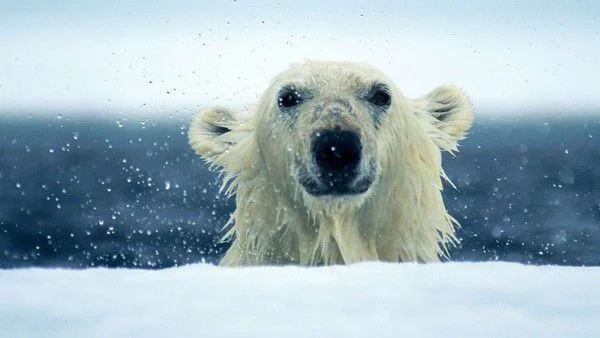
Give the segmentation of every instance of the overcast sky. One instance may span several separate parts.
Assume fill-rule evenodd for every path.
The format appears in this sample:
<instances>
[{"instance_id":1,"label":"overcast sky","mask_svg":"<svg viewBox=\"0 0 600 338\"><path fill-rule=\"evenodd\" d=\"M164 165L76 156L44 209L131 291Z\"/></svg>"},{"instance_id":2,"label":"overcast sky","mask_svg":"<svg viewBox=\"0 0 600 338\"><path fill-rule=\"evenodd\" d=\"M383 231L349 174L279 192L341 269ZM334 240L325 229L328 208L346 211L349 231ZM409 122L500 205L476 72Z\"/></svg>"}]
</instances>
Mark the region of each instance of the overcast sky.
<instances>
[{"instance_id":1,"label":"overcast sky","mask_svg":"<svg viewBox=\"0 0 600 338\"><path fill-rule=\"evenodd\" d=\"M208 104L248 105L255 101L273 76L292 62L307 59L350 60L370 63L386 71L407 96L416 98L441 83L454 83L467 90L479 112L512 113L523 111L590 111L600 106L600 1L358 1L339 2L335 1L106 1L0 1L0 112L55 111L140 114L167 114L173 111L191 111Z\"/></svg>"}]
</instances>

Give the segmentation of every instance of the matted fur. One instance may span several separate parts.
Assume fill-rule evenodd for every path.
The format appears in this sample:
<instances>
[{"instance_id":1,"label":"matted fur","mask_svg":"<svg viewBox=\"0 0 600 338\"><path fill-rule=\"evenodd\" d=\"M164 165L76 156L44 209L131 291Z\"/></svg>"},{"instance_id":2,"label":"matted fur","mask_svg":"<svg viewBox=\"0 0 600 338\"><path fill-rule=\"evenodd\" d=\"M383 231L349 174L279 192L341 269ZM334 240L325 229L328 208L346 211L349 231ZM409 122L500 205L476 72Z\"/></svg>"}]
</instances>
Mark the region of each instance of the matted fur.
<instances>
[{"instance_id":1,"label":"matted fur","mask_svg":"<svg viewBox=\"0 0 600 338\"><path fill-rule=\"evenodd\" d=\"M447 179L441 164L441 150L453 152L471 125L474 114L469 100L461 90L452 86L440 86L422 98L413 101L404 98L393 82L377 69L357 63L308 61L293 66L275 78L251 113L238 113L226 108L213 108L202 111L194 118L189 131L190 146L212 165L221 168L224 180L223 188L228 196L236 196L236 209L226 226L228 231L224 239L233 239L233 243L222 260L223 265L276 264L299 264L306 265L351 263L366 260L431 262L447 256L447 245L456 241L455 228L459 224L447 213L442 197L442 179ZM359 130L367 155L376 160L379 175L368 191L360 195L337 197L316 197L306 193L295 177L294 159L309 157L309 134L318 128L339 125ZM359 107L362 103L350 97L353 89L376 81L385 83L391 90L392 103L380 126L376 127L372 117L355 109L351 115L334 118L326 114L316 115L301 110L295 122L286 121L277 107L277 96L281 87L290 83L300 84L316 90L315 101L331 102L336 98L348 99Z\"/></svg>"}]
</instances>

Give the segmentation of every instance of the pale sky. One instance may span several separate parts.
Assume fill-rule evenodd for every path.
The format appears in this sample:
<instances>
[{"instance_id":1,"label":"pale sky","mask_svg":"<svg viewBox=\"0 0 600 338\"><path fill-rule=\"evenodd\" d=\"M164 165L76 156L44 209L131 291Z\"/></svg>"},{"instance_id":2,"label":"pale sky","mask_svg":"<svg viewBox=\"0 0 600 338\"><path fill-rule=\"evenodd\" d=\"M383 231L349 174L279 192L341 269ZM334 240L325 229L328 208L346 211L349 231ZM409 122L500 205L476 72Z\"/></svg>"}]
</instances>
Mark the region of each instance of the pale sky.
<instances>
[{"instance_id":1,"label":"pale sky","mask_svg":"<svg viewBox=\"0 0 600 338\"><path fill-rule=\"evenodd\" d=\"M0 113L29 111L54 113L58 111L124 114L168 114L174 111L192 111L209 104L249 105L257 100L271 78L290 63L307 59L344 60L367 62L387 72L408 98L420 96L439 84L454 83L468 92L478 112L490 113L595 111L600 116L600 5L600 1L350 1L263 1L4 1L0 0Z\"/></svg>"}]
</instances>

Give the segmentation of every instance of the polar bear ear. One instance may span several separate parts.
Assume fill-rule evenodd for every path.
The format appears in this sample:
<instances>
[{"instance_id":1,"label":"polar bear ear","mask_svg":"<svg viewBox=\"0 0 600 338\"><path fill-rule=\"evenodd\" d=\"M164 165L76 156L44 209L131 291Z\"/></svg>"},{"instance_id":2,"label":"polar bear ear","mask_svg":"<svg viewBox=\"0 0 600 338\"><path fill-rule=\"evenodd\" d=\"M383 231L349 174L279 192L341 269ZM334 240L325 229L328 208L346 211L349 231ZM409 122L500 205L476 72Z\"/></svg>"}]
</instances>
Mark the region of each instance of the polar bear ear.
<instances>
[{"instance_id":1,"label":"polar bear ear","mask_svg":"<svg viewBox=\"0 0 600 338\"><path fill-rule=\"evenodd\" d=\"M455 86L449 85L445 85L436 88L423 97L412 101L414 111L416 115L423 124L427 133L440 149L451 152L456 151L458 142L464 138L473 121L473 108L467 96L462 90Z\"/></svg>"},{"instance_id":2,"label":"polar bear ear","mask_svg":"<svg viewBox=\"0 0 600 338\"><path fill-rule=\"evenodd\" d=\"M199 112L193 119L188 133L189 143L195 152L203 157L208 161L212 163L223 165L222 163L218 163L220 156L247 137L251 129L247 123L247 119L243 119L241 114L227 108L219 107L214 107Z\"/></svg>"}]
</instances>

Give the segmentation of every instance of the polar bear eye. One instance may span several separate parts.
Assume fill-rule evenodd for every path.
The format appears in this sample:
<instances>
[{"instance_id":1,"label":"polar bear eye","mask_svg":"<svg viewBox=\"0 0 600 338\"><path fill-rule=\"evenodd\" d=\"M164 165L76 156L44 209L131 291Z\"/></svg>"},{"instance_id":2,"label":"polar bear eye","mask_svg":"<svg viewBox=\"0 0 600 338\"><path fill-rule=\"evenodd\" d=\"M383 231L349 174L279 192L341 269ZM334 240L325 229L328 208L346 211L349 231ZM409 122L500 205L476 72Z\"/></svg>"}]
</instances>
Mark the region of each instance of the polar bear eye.
<instances>
[{"instance_id":1,"label":"polar bear eye","mask_svg":"<svg viewBox=\"0 0 600 338\"><path fill-rule=\"evenodd\" d=\"M386 87L382 85L376 85L372 91L371 95L368 97L368 101L372 104L378 107L382 108L386 108L390 106L391 102L391 97Z\"/></svg>"},{"instance_id":2,"label":"polar bear eye","mask_svg":"<svg viewBox=\"0 0 600 338\"><path fill-rule=\"evenodd\" d=\"M288 87L290 88L284 88L280 93L278 99L278 106L280 107L289 108L297 105L302 102L302 97L300 93L293 87Z\"/></svg>"}]
</instances>

